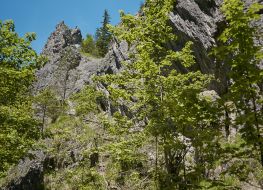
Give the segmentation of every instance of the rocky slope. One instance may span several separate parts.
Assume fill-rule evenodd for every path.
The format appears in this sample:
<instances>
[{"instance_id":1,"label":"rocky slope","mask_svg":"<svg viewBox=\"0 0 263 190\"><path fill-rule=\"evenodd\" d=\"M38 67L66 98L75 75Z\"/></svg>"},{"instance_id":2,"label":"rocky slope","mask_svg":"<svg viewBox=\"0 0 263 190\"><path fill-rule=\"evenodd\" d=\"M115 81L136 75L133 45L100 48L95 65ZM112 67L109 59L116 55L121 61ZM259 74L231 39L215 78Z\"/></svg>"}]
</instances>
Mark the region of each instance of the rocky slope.
<instances>
[{"instance_id":1,"label":"rocky slope","mask_svg":"<svg viewBox=\"0 0 263 190\"><path fill-rule=\"evenodd\" d=\"M37 92L48 86L57 85L58 77L56 73L59 71L63 53L67 48L71 48L76 59L77 64L69 69L68 83L66 86L66 98L72 94L81 90L85 84L90 84L92 75L101 75L107 73L117 73L121 68L121 62L128 59L128 45L124 42L119 42L115 40L112 43L108 53L103 59L98 59L86 57L81 54L79 50L82 37L79 29L69 29L63 21L56 26L56 30L50 36L43 50L42 54L48 57L49 61L42 69L37 72L38 82L34 85ZM184 46L186 41L190 40L194 42L194 52L197 64L195 69L199 69L205 73L214 73L224 81L227 68L222 65L215 65L213 59L207 54L216 44L216 38L220 33L225 25L223 17L220 12L219 7L222 0L178 0L173 12L170 13L170 19L175 33L179 38L179 42L170 42L171 49L177 50ZM17 167L11 171L10 182L3 190L20 190L41 189L41 184L43 184L43 172L48 163L48 157L41 151L32 152L30 157L21 160ZM220 94L224 93L226 85L219 86L217 83L212 83L211 88L216 90ZM262 24L262 20L257 24ZM257 42L262 44L262 41ZM245 1L248 3L251 1Z\"/></svg>"},{"instance_id":2,"label":"rocky slope","mask_svg":"<svg viewBox=\"0 0 263 190\"><path fill-rule=\"evenodd\" d=\"M47 42L42 52L42 54L48 58L48 63L41 69L37 73L38 82L34 85L37 92L49 86L54 85L58 79L56 76L56 71L61 70L60 66L61 60L63 56L62 53L66 48L70 48L73 50L73 54L77 57L77 64L72 68L70 68L68 82L69 80L67 97L73 93L78 91L83 88L84 85L90 83L92 75L101 75L107 73L113 73L117 72L120 68L120 63L123 59L127 58L126 51L127 53L127 45L124 43L113 43L108 53L104 59L98 59L90 57L83 56L80 52L80 46L82 39L81 31L77 28L69 29L63 21L56 26L56 30L52 33Z\"/></svg>"},{"instance_id":3,"label":"rocky slope","mask_svg":"<svg viewBox=\"0 0 263 190\"><path fill-rule=\"evenodd\" d=\"M36 73L38 79L34 86L34 92L36 93L48 87L52 87L59 90L61 87L59 83L65 79L63 73L68 72L66 91L66 98L82 89L87 84L91 83L92 75L100 75L114 73L118 72L121 67L120 63L124 60L128 58L128 45L124 42L113 42L107 55L103 59L99 59L85 56L80 53L80 45L82 40L82 36L80 30L76 28L74 30L67 27L63 21L56 26L56 30L51 34L41 54L45 56L50 60ZM30 151L27 157L21 160L15 168L11 170L8 179L8 184L1 189L22 190L42 189L44 181L43 177L43 173L45 169L50 167L51 159L48 155L41 150ZM70 67L69 70L64 70L63 61L64 52L68 49L70 49L76 62L73 67ZM48 139L44 142L49 146L50 143ZM103 86L99 87L104 90Z\"/></svg>"}]
</instances>

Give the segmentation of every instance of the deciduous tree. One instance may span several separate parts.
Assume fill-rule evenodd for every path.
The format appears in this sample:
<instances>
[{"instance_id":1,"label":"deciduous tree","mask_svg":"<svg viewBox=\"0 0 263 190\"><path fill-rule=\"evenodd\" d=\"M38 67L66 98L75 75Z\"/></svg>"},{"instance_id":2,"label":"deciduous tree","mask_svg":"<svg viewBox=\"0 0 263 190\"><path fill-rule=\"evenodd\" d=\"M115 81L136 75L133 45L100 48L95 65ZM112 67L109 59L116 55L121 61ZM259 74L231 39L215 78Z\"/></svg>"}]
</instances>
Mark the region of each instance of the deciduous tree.
<instances>
[{"instance_id":1,"label":"deciduous tree","mask_svg":"<svg viewBox=\"0 0 263 190\"><path fill-rule=\"evenodd\" d=\"M0 22L0 164L0 172L6 171L10 165L16 163L21 158L36 139L38 139L39 135L38 123L33 117L33 113L31 101L30 88L35 78L34 72L41 64L43 60L36 53L31 47L31 43L36 37L34 33L29 33L23 38L19 37L15 30L15 26L12 20L8 20L4 22Z\"/></svg>"}]
</instances>

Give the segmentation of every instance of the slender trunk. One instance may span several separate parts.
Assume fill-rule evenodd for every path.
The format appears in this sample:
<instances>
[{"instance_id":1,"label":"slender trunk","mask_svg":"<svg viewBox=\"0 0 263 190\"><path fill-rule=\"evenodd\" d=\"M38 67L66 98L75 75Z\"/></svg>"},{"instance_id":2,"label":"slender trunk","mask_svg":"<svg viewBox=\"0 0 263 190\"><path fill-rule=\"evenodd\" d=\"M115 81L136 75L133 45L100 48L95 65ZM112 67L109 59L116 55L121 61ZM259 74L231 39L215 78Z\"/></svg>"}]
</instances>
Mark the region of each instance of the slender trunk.
<instances>
[{"instance_id":1,"label":"slender trunk","mask_svg":"<svg viewBox=\"0 0 263 190\"><path fill-rule=\"evenodd\" d=\"M171 165L169 159L169 154L170 156L169 151L165 146L164 148L164 153L165 165L167 173L169 173L170 175L171 171Z\"/></svg>"},{"instance_id":2,"label":"slender trunk","mask_svg":"<svg viewBox=\"0 0 263 190\"><path fill-rule=\"evenodd\" d=\"M230 134L230 124L229 126L230 122L230 119L229 114L227 110L227 107L225 110L225 128L226 138L227 140Z\"/></svg>"},{"instance_id":3,"label":"slender trunk","mask_svg":"<svg viewBox=\"0 0 263 190\"><path fill-rule=\"evenodd\" d=\"M97 138L94 138L94 144L96 152L92 153L90 157L90 164L91 162L90 166L91 168L96 166L99 162L99 159L98 146Z\"/></svg>"},{"instance_id":4,"label":"slender trunk","mask_svg":"<svg viewBox=\"0 0 263 190\"><path fill-rule=\"evenodd\" d=\"M43 139L44 131L45 124L46 110L46 106L43 111L42 123L41 130L41 136Z\"/></svg>"},{"instance_id":5,"label":"slender trunk","mask_svg":"<svg viewBox=\"0 0 263 190\"><path fill-rule=\"evenodd\" d=\"M183 178L185 187L185 189L187 185L186 176L186 160L184 156L183 161L183 175L184 177ZM186 151L186 150L185 149L185 151Z\"/></svg>"},{"instance_id":6,"label":"slender trunk","mask_svg":"<svg viewBox=\"0 0 263 190\"><path fill-rule=\"evenodd\" d=\"M263 165L263 147L262 138L260 132L260 128L258 118L256 103L256 99L253 93L251 92L252 103L253 105L253 110L255 119L255 123L257 134L257 143L259 150L260 156L260 160L262 167ZM251 89L253 89L253 87L251 83L249 83L250 90Z\"/></svg>"},{"instance_id":7,"label":"slender trunk","mask_svg":"<svg viewBox=\"0 0 263 190\"><path fill-rule=\"evenodd\" d=\"M66 93L67 83L65 79L63 89L63 95L62 99L63 105L66 97Z\"/></svg>"},{"instance_id":8,"label":"slender trunk","mask_svg":"<svg viewBox=\"0 0 263 190\"><path fill-rule=\"evenodd\" d=\"M184 177L183 178L185 186L185 188L187 184L186 183L186 164L185 155L183 158L183 175ZM185 142L185 138L183 135L183 142ZM186 145L184 148L184 152L186 152ZM185 133L184 129L186 128L183 128L183 134L185 134Z\"/></svg>"},{"instance_id":9,"label":"slender trunk","mask_svg":"<svg viewBox=\"0 0 263 190\"><path fill-rule=\"evenodd\" d=\"M63 97L62 102L64 104L66 97L67 86L67 82L69 77L69 69L67 69L64 81L63 88L63 96L62 99Z\"/></svg>"},{"instance_id":10,"label":"slender trunk","mask_svg":"<svg viewBox=\"0 0 263 190\"><path fill-rule=\"evenodd\" d=\"M158 172L158 135L156 135L155 140L155 150L156 148L155 153L156 153L155 157L156 155L155 164L155 182L156 190L159 189L159 184L158 186L159 181Z\"/></svg>"},{"instance_id":11,"label":"slender trunk","mask_svg":"<svg viewBox=\"0 0 263 190\"><path fill-rule=\"evenodd\" d=\"M258 119L256 104L256 102L254 97L252 97L253 104L253 108L255 120L256 129L257 131L258 145L260 153L261 164L263 167L263 147L262 138L260 133L260 129Z\"/></svg>"},{"instance_id":12,"label":"slender trunk","mask_svg":"<svg viewBox=\"0 0 263 190\"><path fill-rule=\"evenodd\" d=\"M158 140L158 134L156 134L155 137L155 144L156 142L155 146L156 150L155 151L156 155L154 156L156 156L155 169L155 182L156 190L159 189L159 181L158 166L158 143L159 145ZM160 84L160 100L161 104L163 100L163 93L162 84ZM161 75L161 69L159 66L159 75ZM158 113L159 117L160 119L161 117L160 112ZM160 78L159 79L160 81Z\"/></svg>"}]
</instances>

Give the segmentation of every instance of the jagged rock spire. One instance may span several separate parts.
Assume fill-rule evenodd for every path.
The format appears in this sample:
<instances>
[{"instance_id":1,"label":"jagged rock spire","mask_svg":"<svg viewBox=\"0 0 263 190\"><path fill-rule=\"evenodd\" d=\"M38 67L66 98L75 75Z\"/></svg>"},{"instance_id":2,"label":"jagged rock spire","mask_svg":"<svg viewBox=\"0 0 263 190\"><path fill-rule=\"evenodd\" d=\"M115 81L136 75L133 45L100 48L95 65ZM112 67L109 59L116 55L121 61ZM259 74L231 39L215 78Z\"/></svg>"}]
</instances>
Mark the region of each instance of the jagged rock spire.
<instances>
[{"instance_id":1,"label":"jagged rock spire","mask_svg":"<svg viewBox=\"0 0 263 190\"><path fill-rule=\"evenodd\" d=\"M73 45L80 45L82 40L82 37L80 29L76 27L75 29L70 29L63 21L58 24L57 23L56 29L50 36L42 52L42 54L46 55L47 56L53 55L53 54L61 52L65 47Z\"/></svg>"}]
</instances>

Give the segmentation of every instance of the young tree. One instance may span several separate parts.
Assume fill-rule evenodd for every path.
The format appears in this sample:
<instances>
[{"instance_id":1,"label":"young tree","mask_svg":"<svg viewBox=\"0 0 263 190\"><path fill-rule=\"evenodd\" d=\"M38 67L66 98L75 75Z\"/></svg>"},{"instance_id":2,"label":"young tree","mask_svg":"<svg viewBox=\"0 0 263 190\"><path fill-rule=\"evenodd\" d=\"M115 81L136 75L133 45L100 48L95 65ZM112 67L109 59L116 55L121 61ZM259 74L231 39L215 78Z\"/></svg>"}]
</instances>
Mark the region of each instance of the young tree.
<instances>
[{"instance_id":1,"label":"young tree","mask_svg":"<svg viewBox=\"0 0 263 190\"><path fill-rule=\"evenodd\" d=\"M37 123L33 116L32 104L31 103L30 87L35 78L34 72L37 67L39 67L43 60L38 57L35 51L31 48L30 43L36 38L34 33L28 33L24 38L20 38L15 31L15 27L13 21L9 20L4 22L0 22L0 164L0 173L6 171L10 165L16 163L25 153L32 144L39 136L39 131L37 127Z\"/></svg>"},{"instance_id":2,"label":"young tree","mask_svg":"<svg viewBox=\"0 0 263 190\"><path fill-rule=\"evenodd\" d=\"M105 10L104 13L103 18L102 27L98 28L95 35L96 42L96 46L98 51L99 56L104 57L106 54L108 50L109 44L112 38L111 32L110 32L108 28L108 24L110 23L110 17L107 10Z\"/></svg>"},{"instance_id":3,"label":"young tree","mask_svg":"<svg viewBox=\"0 0 263 190\"><path fill-rule=\"evenodd\" d=\"M63 105L65 102L65 100L68 95L68 90L70 87L70 81L71 83L71 84L75 82L70 80L70 72L79 65L81 59L79 54L75 49L71 47L68 47L64 49L61 55L61 58L59 62L58 68L56 71L55 76L56 80L54 86L53 86L56 91L59 95Z\"/></svg>"},{"instance_id":4,"label":"young tree","mask_svg":"<svg viewBox=\"0 0 263 190\"><path fill-rule=\"evenodd\" d=\"M118 122L128 120L125 122L124 129L128 128L127 132L129 133L134 125L138 125L138 120L143 121L145 125L142 134L147 134L149 139L154 139L155 143L155 173L156 189L172 188L177 189L186 189L198 184L198 180L205 176L198 169L199 163L195 168L193 163L192 169L187 167L186 160L192 146L198 151L205 151L203 147L209 147L218 129L214 125L218 119L210 111L212 110L211 106L200 98L199 94L204 91L210 80L209 76L205 75L198 71L190 71L191 66L195 63L191 48L192 43L188 42L180 51L173 51L167 47L167 43L176 39L170 26L168 14L172 9L175 2L174 0L148 0L143 10L144 16L139 17L121 13L122 24L118 27L112 28L113 34L121 40L125 40L130 44L136 44L136 52L132 57L133 63L123 65L127 68L117 75L107 75L103 80L107 85L112 99L118 106L129 105L128 111L134 114L130 119L125 111L121 111L121 115L116 113L113 125L118 126ZM175 64L179 64L189 72L185 74L171 68ZM206 158L211 157L215 152L210 150L207 154L203 154L203 162L207 163ZM122 149L125 153L133 151L131 143L125 143L130 145ZM130 141L136 141L133 134ZM145 135L137 135L139 139ZM130 138L124 137L125 142ZM124 151L130 147L131 151ZM133 125L128 124L132 121Z\"/></svg>"},{"instance_id":5,"label":"young tree","mask_svg":"<svg viewBox=\"0 0 263 190\"><path fill-rule=\"evenodd\" d=\"M263 76L260 64L262 61L262 46L255 43L255 40L261 38L262 36L259 29L253 24L261 17L257 13L263 7L256 2L246 9L244 3L240 0L225 0L222 6L222 10L225 16L227 22L227 26L219 38L220 45L216 48L215 53L218 59L228 65L231 71L228 73L229 83L229 88L228 92L224 97L225 102L232 102L232 112L234 111L237 116L232 122L239 130L243 137L249 145L253 145L259 154L261 164L263 167L263 144L262 129L263 121L262 102L263 98L262 89Z\"/></svg>"},{"instance_id":6,"label":"young tree","mask_svg":"<svg viewBox=\"0 0 263 190\"><path fill-rule=\"evenodd\" d=\"M44 129L46 125L46 120L49 116L51 118L53 122L54 122L61 112L62 110L60 103L60 102L57 97L57 96L54 91L53 92L50 88L46 88L48 89L45 89L39 93L34 97L35 111L37 115L40 115L41 119L41 134L43 138L44 130Z\"/></svg>"},{"instance_id":7,"label":"young tree","mask_svg":"<svg viewBox=\"0 0 263 190\"><path fill-rule=\"evenodd\" d=\"M97 57L98 55L98 51L97 49L95 40L94 40L92 35L88 34L87 33L86 40L85 38L82 42L82 51L85 53L87 53L93 56Z\"/></svg>"},{"instance_id":8,"label":"young tree","mask_svg":"<svg viewBox=\"0 0 263 190\"><path fill-rule=\"evenodd\" d=\"M103 99L105 98L102 92L96 90L95 87L86 85L81 91L81 92L74 94L71 98L72 101L77 104L75 108L77 116L84 117L84 118L91 113L95 114L99 113L100 108L99 106L99 102Z\"/></svg>"}]
</instances>

